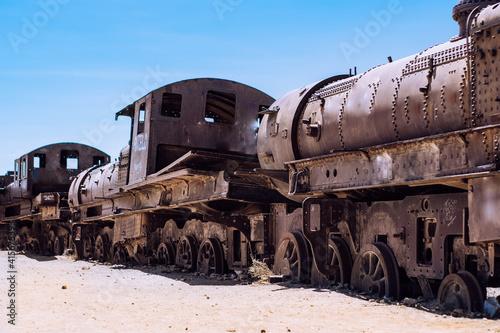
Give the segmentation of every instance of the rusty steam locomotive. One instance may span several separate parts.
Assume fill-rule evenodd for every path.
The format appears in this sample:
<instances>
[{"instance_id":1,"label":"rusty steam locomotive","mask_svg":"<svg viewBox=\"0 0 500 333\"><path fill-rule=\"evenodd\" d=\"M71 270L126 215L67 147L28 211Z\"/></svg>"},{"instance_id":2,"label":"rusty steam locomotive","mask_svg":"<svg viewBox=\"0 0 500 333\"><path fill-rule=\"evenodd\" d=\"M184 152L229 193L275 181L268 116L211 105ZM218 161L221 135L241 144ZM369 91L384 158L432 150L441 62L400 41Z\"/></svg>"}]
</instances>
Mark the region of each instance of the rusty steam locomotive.
<instances>
[{"instance_id":1,"label":"rusty steam locomotive","mask_svg":"<svg viewBox=\"0 0 500 333\"><path fill-rule=\"evenodd\" d=\"M15 161L15 171L0 178L0 223L5 247L9 223L17 226L16 246L20 249L58 254L69 247L80 257L124 263L154 261L208 274L247 269L255 258L269 264L276 273L299 281L326 284L344 284L376 296L398 299L418 294L437 299L447 307L481 311L487 286L500 286L500 66L500 7L496 1L462 0L453 10L453 18L460 23L460 34L452 40L401 60L391 62L358 75L335 76L288 93L276 101L254 88L230 81L214 79L196 79L177 82L155 90L116 114L131 118L131 137L116 163L109 163L109 156L93 148L75 144L57 144L40 148Z\"/></svg>"}]
</instances>

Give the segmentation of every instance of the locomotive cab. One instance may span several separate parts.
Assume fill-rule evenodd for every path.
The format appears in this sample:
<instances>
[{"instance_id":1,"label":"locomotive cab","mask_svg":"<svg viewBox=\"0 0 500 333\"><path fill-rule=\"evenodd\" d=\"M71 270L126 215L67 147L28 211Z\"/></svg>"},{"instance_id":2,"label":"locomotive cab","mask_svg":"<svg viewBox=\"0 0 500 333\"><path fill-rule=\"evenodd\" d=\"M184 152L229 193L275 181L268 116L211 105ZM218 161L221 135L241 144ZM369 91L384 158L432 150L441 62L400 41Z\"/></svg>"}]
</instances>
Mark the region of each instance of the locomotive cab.
<instances>
[{"instance_id":1,"label":"locomotive cab","mask_svg":"<svg viewBox=\"0 0 500 333\"><path fill-rule=\"evenodd\" d=\"M4 190L5 191L6 186L13 182L14 178L14 172L12 171L8 171L5 176L0 176L0 192L1 194Z\"/></svg>"},{"instance_id":2,"label":"locomotive cab","mask_svg":"<svg viewBox=\"0 0 500 333\"><path fill-rule=\"evenodd\" d=\"M128 159L127 167L122 162L120 168L128 167L127 184L136 183L155 173L160 171L192 150L199 150L235 154L243 156L256 156L256 138L259 121L258 112L274 102L272 98L258 90L233 81L204 78L178 82L159 88L118 112L115 116L127 116L131 118L131 135L129 156L122 154L121 158Z\"/></svg>"},{"instance_id":3,"label":"locomotive cab","mask_svg":"<svg viewBox=\"0 0 500 333\"><path fill-rule=\"evenodd\" d=\"M41 193L48 192L67 192L71 183L72 177L77 176L79 172L94 165L109 163L109 156L103 152L94 148L80 144L70 143L60 143L44 146L32 151L15 160L14 165L14 170L11 177L12 181L5 189L3 195L0 194L0 203L5 203L22 199L35 197Z\"/></svg>"}]
</instances>

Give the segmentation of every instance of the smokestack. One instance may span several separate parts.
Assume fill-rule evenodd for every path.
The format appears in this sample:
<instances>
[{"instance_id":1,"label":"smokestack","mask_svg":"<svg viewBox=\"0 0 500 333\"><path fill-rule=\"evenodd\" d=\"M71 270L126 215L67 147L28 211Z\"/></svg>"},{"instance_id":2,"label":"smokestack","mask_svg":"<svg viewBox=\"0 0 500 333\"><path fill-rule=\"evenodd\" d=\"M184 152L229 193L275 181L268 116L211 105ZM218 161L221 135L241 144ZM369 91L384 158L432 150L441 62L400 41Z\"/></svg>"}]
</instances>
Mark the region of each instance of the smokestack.
<instances>
[{"instance_id":1,"label":"smokestack","mask_svg":"<svg viewBox=\"0 0 500 333\"><path fill-rule=\"evenodd\" d=\"M466 35L467 24L467 20L470 13L477 7L483 8L489 5L499 3L500 0L461 0L453 9L452 15L454 20L458 23L460 28L459 33L460 38Z\"/></svg>"}]
</instances>

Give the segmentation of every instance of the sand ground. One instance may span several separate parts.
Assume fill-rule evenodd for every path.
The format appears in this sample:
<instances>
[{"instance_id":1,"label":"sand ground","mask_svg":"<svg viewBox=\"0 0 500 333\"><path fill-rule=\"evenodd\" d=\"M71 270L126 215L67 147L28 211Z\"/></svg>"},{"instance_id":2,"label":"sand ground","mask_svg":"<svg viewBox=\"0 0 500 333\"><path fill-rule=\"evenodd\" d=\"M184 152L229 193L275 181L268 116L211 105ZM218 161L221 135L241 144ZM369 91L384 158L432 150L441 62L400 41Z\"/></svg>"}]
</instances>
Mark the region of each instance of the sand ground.
<instances>
[{"instance_id":1,"label":"sand ground","mask_svg":"<svg viewBox=\"0 0 500 333\"><path fill-rule=\"evenodd\" d=\"M149 269L120 269L90 262L76 261L64 256L52 257L29 257L21 254L15 257L15 274L10 273L8 253L3 250L0 254L0 305L3 313L0 317L0 332L224 332L454 332L500 332L500 320L456 318L427 312L408 307L370 302L325 289L318 289L301 286L289 287L274 285L245 284L232 281L210 280L190 274L166 273L163 268ZM13 299L15 303L15 326L9 323L9 303ZM15 275L15 288L11 289L10 280ZM15 291L15 296L9 296L9 289Z\"/></svg>"}]
</instances>

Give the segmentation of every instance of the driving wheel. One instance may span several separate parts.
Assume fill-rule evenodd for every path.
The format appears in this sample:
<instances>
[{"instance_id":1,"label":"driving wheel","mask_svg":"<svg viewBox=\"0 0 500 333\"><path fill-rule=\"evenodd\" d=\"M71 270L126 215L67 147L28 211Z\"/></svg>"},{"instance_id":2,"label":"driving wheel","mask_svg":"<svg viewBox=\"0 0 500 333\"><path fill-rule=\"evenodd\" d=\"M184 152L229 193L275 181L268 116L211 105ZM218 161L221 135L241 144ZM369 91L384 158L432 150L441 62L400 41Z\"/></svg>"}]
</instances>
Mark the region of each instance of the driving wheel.
<instances>
[{"instance_id":1,"label":"driving wheel","mask_svg":"<svg viewBox=\"0 0 500 333\"><path fill-rule=\"evenodd\" d=\"M342 238L338 237L334 237L328 240L327 263L329 269L332 273L328 277L329 281L334 285L343 285L350 282L351 277L352 265L352 260L350 252L347 244Z\"/></svg>"},{"instance_id":2,"label":"driving wheel","mask_svg":"<svg viewBox=\"0 0 500 333\"><path fill-rule=\"evenodd\" d=\"M290 277L292 281L303 282L308 282L310 275L310 257L307 243L304 237L300 231L292 231L284 234L281 238L276 252L274 264L274 273L278 275L282 275Z\"/></svg>"},{"instance_id":3,"label":"driving wheel","mask_svg":"<svg viewBox=\"0 0 500 333\"><path fill-rule=\"evenodd\" d=\"M207 275L212 274L224 274L224 257L222 247L218 239L214 238L210 238L203 241L200 246L198 255L197 264L198 271Z\"/></svg>"},{"instance_id":4,"label":"driving wheel","mask_svg":"<svg viewBox=\"0 0 500 333\"><path fill-rule=\"evenodd\" d=\"M181 267L190 271L195 271L196 267L198 250L194 236L189 235L187 236L183 236L179 241L177 247L176 264Z\"/></svg>"},{"instance_id":5,"label":"driving wheel","mask_svg":"<svg viewBox=\"0 0 500 333\"><path fill-rule=\"evenodd\" d=\"M447 310L460 309L471 312L479 312L483 310L484 302L483 292L476 278L469 271L461 271L455 274L450 274L444 278L440 285L438 293L438 300Z\"/></svg>"},{"instance_id":6,"label":"driving wheel","mask_svg":"<svg viewBox=\"0 0 500 333\"><path fill-rule=\"evenodd\" d=\"M364 245L357 256L353 265L351 277L351 284L353 288L371 295L382 298L384 297L389 298L399 299L400 291L400 283L397 263L391 249L384 243L376 242L376 243Z\"/></svg>"},{"instance_id":7,"label":"driving wheel","mask_svg":"<svg viewBox=\"0 0 500 333\"><path fill-rule=\"evenodd\" d=\"M167 266L174 265L175 263L175 249L173 245L170 241L166 241L166 242L161 243L158 247L156 254L158 261L159 264Z\"/></svg>"}]
</instances>

